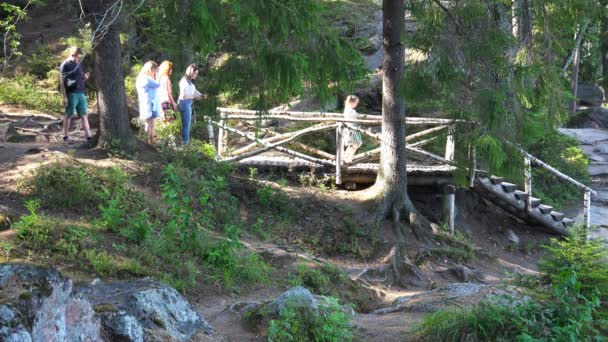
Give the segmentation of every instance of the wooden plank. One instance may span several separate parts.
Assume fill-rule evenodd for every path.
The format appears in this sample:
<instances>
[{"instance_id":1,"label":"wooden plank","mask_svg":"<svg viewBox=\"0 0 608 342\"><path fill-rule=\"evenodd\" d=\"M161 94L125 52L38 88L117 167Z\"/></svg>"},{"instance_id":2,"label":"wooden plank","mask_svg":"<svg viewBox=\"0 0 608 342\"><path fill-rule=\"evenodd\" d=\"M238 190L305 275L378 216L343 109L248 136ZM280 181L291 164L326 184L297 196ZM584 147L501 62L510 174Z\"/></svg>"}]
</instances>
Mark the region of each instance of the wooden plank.
<instances>
[{"instance_id":1,"label":"wooden plank","mask_svg":"<svg viewBox=\"0 0 608 342\"><path fill-rule=\"evenodd\" d=\"M454 126L450 126L448 130L448 133L446 141L445 159L448 160L453 161L455 156L455 130Z\"/></svg>"},{"instance_id":2,"label":"wooden plank","mask_svg":"<svg viewBox=\"0 0 608 342\"><path fill-rule=\"evenodd\" d=\"M470 147L469 152L470 163L469 176L469 188L473 188L474 186L475 179L476 175L477 162L476 157L476 147L473 143Z\"/></svg>"},{"instance_id":3,"label":"wooden plank","mask_svg":"<svg viewBox=\"0 0 608 342\"><path fill-rule=\"evenodd\" d=\"M336 151L335 160L336 164L335 171L335 183L339 185L340 184L342 183L341 171L342 163L342 153L343 149L342 132L342 124L338 124L336 128Z\"/></svg>"},{"instance_id":4,"label":"wooden plank","mask_svg":"<svg viewBox=\"0 0 608 342\"><path fill-rule=\"evenodd\" d=\"M312 157L299 152L295 151L279 146L275 146L274 149L287 154L315 163L328 166L335 166L335 163L333 161ZM224 125L223 127L225 131L226 130L249 139L253 141L256 141L263 145L268 145L268 143L263 142L259 139L249 133L245 133L230 127ZM219 126L219 123L212 121L212 124Z\"/></svg>"},{"instance_id":5,"label":"wooden plank","mask_svg":"<svg viewBox=\"0 0 608 342\"><path fill-rule=\"evenodd\" d=\"M449 126L443 125L427 129L410 135L406 136L406 142L417 139L418 138L444 129L448 127Z\"/></svg>"},{"instance_id":6,"label":"wooden plank","mask_svg":"<svg viewBox=\"0 0 608 342\"><path fill-rule=\"evenodd\" d=\"M406 150L425 156L440 162L445 163L449 165L457 166L455 162L453 161L446 160L446 159L426 151L411 147L406 145Z\"/></svg>"},{"instance_id":7,"label":"wooden plank","mask_svg":"<svg viewBox=\"0 0 608 342\"><path fill-rule=\"evenodd\" d=\"M218 139L217 145L216 156L219 159L223 158L224 144L224 121L220 119L218 127L218 135L217 139Z\"/></svg>"},{"instance_id":8,"label":"wooden plank","mask_svg":"<svg viewBox=\"0 0 608 342\"><path fill-rule=\"evenodd\" d=\"M271 144L258 139L264 147L232 157L224 159L227 161L236 161L244 159L267 151L281 145L285 144L302 135L313 132L320 131L330 128L329 129L336 127L336 124L331 124L329 125L317 127L315 126L309 128L298 131L293 135L285 139ZM247 133L239 131L244 134L248 134Z\"/></svg>"},{"instance_id":9,"label":"wooden plank","mask_svg":"<svg viewBox=\"0 0 608 342\"><path fill-rule=\"evenodd\" d=\"M295 134L297 132L291 132L282 134L274 133L277 134L273 136L268 138L260 139L265 142L270 143L277 141L283 138L287 138ZM232 152L231 155L234 156L244 153L256 148L259 144L260 143L254 142L247 145Z\"/></svg>"},{"instance_id":10,"label":"wooden plank","mask_svg":"<svg viewBox=\"0 0 608 342\"><path fill-rule=\"evenodd\" d=\"M431 137L431 138L424 140L419 141L408 145L411 147L418 147L423 146L437 139L437 137Z\"/></svg>"},{"instance_id":11,"label":"wooden plank","mask_svg":"<svg viewBox=\"0 0 608 342\"><path fill-rule=\"evenodd\" d=\"M366 152L355 155L351 163L348 163L348 165L352 165L360 162L370 157L378 155L381 153L381 148L377 148Z\"/></svg>"},{"instance_id":12,"label":"wooden plank","mask_svg":"<svg viewBox=\"0 0 608 342\"><path fill-rule=\"evenodd\" d=\"M281 134L265 128L260 128L260 130L273 136L263 139L261 140L270 143L277 141L281 139L290 137L298 133L299 131L283 133ZM251 150L255 148L259 145L256 141L237 150L232 152L231 155L235 156L239 154L244 153ZM318 150L303 144L299 147L301 147L307 150L317 150L316 153L326 158L331 155L331 159L335 158L334 156L323 151ZM323 123L316 125L304 129L312 128L321 127L329 127L326 129L330 129L329 125ZM292 141L289 143L297 143Z\"/></svg>"},{"instance_id":13,"label":"wooden plank","mask_svg":"<svg viewBox=\"0 0 608 342\"><path fill-rule=\"evenodd\" d=\"M365 135L375 139L379 141L381 140L381 134L376 134L364 129L345 123L344 126L349 129L359 132Z\"/></svg>"},{"instance_id":14,"label":"wooden plank","mask_svg":"<svg viewBox=\"0 0 608 342\"><path fill-rule=\"evenodd\" d=\"M318 119L331 119L329 120L343 118L343 113L319 112L282 111L280 110L266 112L262 111L239 109L226 108L218 107L217 110L222 114L223 118L237 118L230 115L256 117L263 119L274 118L271 116L287 116L296 119L307 119L303 121L321 121ZM438 124L443 124L464 123L475 124L474 122L458 119L429 118L415 117L408 117L404 120L409 124L415 125ZM358 114L359 118L377 123L381 123L382 117L378 115L362 114Z\"/></svg>"},{"instance_id":15,"label":"wooden plank","mask_svg":"<svg viewBox=\"0 0 608 342\"><path fill-rule=\"evenodd\" d=\"M525 202L526 202L526 210L530 212L532 209L532 180L531 159L526 156L524 156L525 167L524 171L525 183L525 187L524 191L528 194L528 197Z\"/></svg>"},{"instance_id":16,"label":"wooden plank","mask_svg":"<svg viewBox=\"0 0 608 342\"><path fill-rule=\"evenodd\" d=\"M289 144L296 146L300 148L309 152L314 153L324 158L332 160L335 160L335 155L333 155L324 151L308 145L295 141L290 141ZM279 134L269 129L263 128L260 129L263 131L269 134L275 134ZM291 132L288 134L293 134L297 132ZM325 125L323 124L318 124L320 125L316 125L316 126Z\"/></svg>"},{"instance_id":17,"label":"wooden plank","mask_svg":"<svg viewBox=\"0 0 608 342\"><path fill-rule=\"evenodd\" d=\"M447 223L450 230L451 235L455 235L454 234L455 223L454 225L455 218L455 187L452 185L447 185L444 190L445 196L445 219Z\"/></svg>"}]
</instances>

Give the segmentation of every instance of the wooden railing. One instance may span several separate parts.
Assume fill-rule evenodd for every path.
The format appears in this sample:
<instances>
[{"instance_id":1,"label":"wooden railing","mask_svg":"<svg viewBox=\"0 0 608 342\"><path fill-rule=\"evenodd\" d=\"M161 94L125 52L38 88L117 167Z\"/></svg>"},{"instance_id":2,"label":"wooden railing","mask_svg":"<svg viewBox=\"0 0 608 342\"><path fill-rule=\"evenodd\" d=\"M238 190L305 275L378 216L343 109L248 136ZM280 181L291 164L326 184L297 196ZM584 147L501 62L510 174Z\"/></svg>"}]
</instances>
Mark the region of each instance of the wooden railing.
<instances>
[{"instance_id":1,"label":"wooden railing","mask_svg":"<svg viewBox=\"0 0 608 342\"><path fill-rule=\"evenodd\" d=\"M217 108L219 121L209 121L209 125L218 126L217 147L217 159L228 161L238 161L259 155L270 150L276 150L291 156L316 164L335 168L335 180L338 185L342 182L342 172L352 166L379 157L380 147L364 152L356 154L348 164L343 161L342 148L337 148L333 154L295 140L304 135L323 131L336 130L336 146L342 146L342 132L344 127L356 131L381 143L381 134L372 132L368 127L381 125L382 117L378 115L358 114L357 119L345 119L342 113L271 110L262 114L258 111L252 110L225 108ZM405 121L408 126L434 126L406 136L406 150L444 164L456 166L454 159L455 147L455 125L460 124L476 124L465 120L434 118L407 117ZM590 228L591 195L596 193L593 189L568 176L517 146L510 144L517 148L524 158L525 165L524 172L527 210L531 211L532 185L532 174L531 169L533 165L540 166L561 179L570 183L584 191L584 225ZM255 133L243 131L227 125L228 120L237 120L244 122L256 122L275 119L299 122L316 122L317 124L294 132L280 133L255 125L255 129L271 136L266 138L258 138ZM445 156L439 156L420 148L438 138L436 133L447 130ZM244 137L252 142L228 152L226 136L228 132ZM477 161L475 149L472 145L469 149L469 186L473 188L477 170ZM296 147L299 151L284 146L289 145Z\"/></svg>"}]
</instances>

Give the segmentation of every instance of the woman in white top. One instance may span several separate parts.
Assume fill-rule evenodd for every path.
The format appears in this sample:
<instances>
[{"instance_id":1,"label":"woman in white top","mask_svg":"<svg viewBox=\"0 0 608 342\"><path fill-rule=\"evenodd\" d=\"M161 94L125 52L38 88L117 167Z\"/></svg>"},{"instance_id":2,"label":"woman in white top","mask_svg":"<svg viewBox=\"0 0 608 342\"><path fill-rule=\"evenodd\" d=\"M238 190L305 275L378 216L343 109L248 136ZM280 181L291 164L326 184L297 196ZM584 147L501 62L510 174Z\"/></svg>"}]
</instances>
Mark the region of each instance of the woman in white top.
<instances>
[{"instance_id":1,"label":"woman in white top","mask_svg":"<svg viewBox=\"0 0 608 342\"><path fill-rule=\"evenodd\" d=\"M158 92L160 85L156 80L156 74L159 66L153 61L148 61L143 66L136 80L136 86L139 102L139 116L142 121L144 121L145 132L147 133L149 142L151 145L154 141L154 120L159 117L161 109Z\"/></svg>"},{"instance_id":2,"label":"woman in white top","mask_svg":"<svg viewBox=\"0 0 608 342\"><path fill-rule=\"evenodd\" d=\"M192 120L193 110L192 112L193 100L203 98L203 95L196 88L193 82L198 77L198 67L194 64L190 64L187 68L185 73L179 83L179 90L178 107L181 114L182 124L182 141L183 145L187 145L189 143L190 133L190 128Z\"/></svg>"},{"instance_id":3,"label":"woman in white top","mask_svg":"<svg viewBox=\"0 0 608 342\"><path fill-rule=\"evenodd\" d=\"M357 131L349 129L345 129L343 132L343 145L344 151L343 158L344 162L349 163L351 162L358 148L362 146L363 142L361 134ZM345 101L344 108L344 115L343 113L345 119L351 119L355 120L358 119L358 115L355 109L359 102L359 98L354 95L348 95ZM359 126L353 123L348 123L352 126L357 127Z\"/></svg>"}]
</instances>

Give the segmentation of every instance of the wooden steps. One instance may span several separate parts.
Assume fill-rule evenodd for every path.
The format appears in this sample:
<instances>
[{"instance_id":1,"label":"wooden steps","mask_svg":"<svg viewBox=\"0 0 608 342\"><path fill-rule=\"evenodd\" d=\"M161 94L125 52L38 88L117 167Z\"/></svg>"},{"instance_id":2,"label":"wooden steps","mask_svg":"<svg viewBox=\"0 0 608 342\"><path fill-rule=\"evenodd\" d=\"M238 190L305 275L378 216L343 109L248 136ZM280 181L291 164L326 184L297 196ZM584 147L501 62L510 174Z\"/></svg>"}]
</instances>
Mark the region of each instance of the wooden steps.
<instances>
[{"instance_id":1,"label":"wooden steps","mask_svg":"<svg viewBox=\"0 0 608 342\"><path fill-rule=\"evenodd\" d=\"M541 204L538 208L541 213L546 214L550 214L552 212L553 208L554 207L546 205Z\"/></svg>"},{"instance_id":2,"label":"wooden steps","mask_svg":"<svg viewBox=\"0 0 608 342\"><path fill-rule=\"evenodd\" d=\"M552 232L567 235L569 234L569 228L574 224L574 220L565 217L565 214L554 210L552 206L542 204L539 198L532 197L524 191L518 189L517 185L506 181L500 177L481 175L477 174L473 189L485 197L491 200L491 202L513 215L533 224L538 224ZM530 199L531 208L527 208L527 200Z\"/></svg>"}]
</instances>

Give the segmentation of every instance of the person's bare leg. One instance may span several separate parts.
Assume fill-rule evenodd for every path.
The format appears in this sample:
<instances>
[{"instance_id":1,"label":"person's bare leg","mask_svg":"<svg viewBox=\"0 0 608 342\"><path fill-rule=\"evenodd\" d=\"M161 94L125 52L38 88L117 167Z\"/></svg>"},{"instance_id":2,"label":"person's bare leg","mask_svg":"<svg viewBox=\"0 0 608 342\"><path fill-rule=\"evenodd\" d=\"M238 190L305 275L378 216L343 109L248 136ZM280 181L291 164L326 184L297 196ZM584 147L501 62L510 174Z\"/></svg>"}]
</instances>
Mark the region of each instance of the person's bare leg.
<instances>
[{"instance_id":1,"label":"person's bare leg","mask_svg":"<svg viewBox=\"0 0 608 342\"><path fill-rule=\"evenodd\" d=\"M88 118L86 115L81 117L83 129L85 131L85 135L87 139L91 138L92 135L91 134L90 128L88 120Z\"/></svg>"},{"instance_id":2,"label":"person's bare leg","mask_svg":"<svg viewBox=\"0 0 608 342\"><path fill-rule=\"evenodd\" d=\"M64 116L63 125L63 129L64 137L67 137L68 135L69 127L71 119L72 118L68 116Z\"/></svg>"},{"instance_id":3,"label":"person's bare leg","mask_svg":"<svg viewBox=\"0 0 608 342\"><path fill-rule=\"evenodd\" d=\"M149 144L153 144L154 142L154 119L152 118L147 120L148 132L148 139Z\"/></svg>"}]
</instances>

